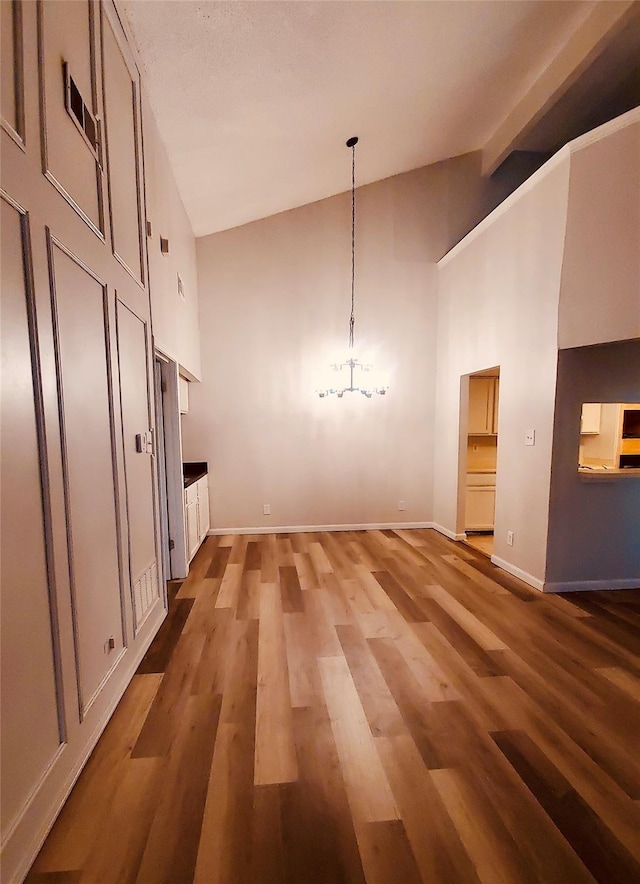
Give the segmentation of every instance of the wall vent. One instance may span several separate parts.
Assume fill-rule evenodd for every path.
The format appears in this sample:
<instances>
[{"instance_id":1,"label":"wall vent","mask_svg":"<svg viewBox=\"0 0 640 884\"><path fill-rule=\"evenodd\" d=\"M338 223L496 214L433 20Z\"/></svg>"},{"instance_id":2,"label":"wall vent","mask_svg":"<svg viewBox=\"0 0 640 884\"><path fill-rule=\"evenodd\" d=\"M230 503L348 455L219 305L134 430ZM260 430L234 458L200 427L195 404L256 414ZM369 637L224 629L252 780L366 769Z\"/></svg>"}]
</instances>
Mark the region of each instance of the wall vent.
<instances>
[{"instance_id":1,"label":"wall vent","mask_svg":"<svg viewBox=\"0 0 640 884\"><path fill-rule=\"evenodd\" d=\"M65 96L65 108L98 162L100 165L100 123L91 112L85 103L77 86L70 73L68 63L63 62L63 69Z\"/></svg>"}]
</instances>

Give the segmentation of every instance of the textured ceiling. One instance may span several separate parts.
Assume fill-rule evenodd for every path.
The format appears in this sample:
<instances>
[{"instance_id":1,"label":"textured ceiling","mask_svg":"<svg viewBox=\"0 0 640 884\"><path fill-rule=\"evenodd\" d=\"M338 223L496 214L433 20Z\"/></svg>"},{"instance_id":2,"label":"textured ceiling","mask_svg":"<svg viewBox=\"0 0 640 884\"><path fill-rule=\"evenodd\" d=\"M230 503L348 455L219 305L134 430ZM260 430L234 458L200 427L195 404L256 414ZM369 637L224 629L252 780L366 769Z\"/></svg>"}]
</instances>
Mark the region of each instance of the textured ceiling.
<instances>
[{"instance_id":1,"label":"textured ceiling","mask_svg":"<svg viewBox=\"0 0 640 884\"><path fill-rule=\"evenodd\" d=\"M581 0L471 0L430 0L423 2L196 2L192 0L117 0L136 43L149 96L194 233L199 236L238 225L345 191L350 187L350 155L343 142L351 135L358 134L357 183L361 185L481 147L595 4Z\"/></svg>"}]
</instances>

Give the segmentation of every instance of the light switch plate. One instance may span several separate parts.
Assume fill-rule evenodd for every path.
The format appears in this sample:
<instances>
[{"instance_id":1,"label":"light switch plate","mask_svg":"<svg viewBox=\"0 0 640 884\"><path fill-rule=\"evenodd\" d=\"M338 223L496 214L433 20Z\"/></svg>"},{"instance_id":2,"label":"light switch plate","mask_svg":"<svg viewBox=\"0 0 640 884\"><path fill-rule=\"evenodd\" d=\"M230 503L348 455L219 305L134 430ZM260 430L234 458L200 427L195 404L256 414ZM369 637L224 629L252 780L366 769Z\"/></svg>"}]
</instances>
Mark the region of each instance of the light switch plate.
<instances>
[{"instance_id":1,"label":"light switch plate","mask_svg":"<svg viewBox=\"0 0 640 884\"><path fill-rule=\"evenodd\" d=\"M535 429L531 429L526 431L525 436L525 446L535 446Z\"/></svg>"}]
</instances>

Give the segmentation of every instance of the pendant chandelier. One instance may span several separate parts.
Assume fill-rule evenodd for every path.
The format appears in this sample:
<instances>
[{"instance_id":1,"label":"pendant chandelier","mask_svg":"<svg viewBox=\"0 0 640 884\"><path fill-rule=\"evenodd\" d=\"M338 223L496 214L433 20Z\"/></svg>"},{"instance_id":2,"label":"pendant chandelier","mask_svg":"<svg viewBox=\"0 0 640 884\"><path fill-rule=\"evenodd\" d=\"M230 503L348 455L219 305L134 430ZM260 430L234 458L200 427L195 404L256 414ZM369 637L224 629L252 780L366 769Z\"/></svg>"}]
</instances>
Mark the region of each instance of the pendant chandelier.
<instances>
[{"instance_id":1,"label":"pendant chandelier","mask_svg":"<svg viewBox=\"0 0 640 884\"><path fill-rule=\"evenodd\" d=\"M329 370L326 387L317 391L321 398L334 394L341 398L347 393L359 392L369 399L374 393L384 395L388 387L375 371L372 365L358 360L354 344L355 340L355 148L359 138L354 136L347 140L346 146L352 150L352 186L351 190L352 200L351 249L351 310L349 322L348 350L344 361L332 363Z\"/></svg>"}]
</instances>

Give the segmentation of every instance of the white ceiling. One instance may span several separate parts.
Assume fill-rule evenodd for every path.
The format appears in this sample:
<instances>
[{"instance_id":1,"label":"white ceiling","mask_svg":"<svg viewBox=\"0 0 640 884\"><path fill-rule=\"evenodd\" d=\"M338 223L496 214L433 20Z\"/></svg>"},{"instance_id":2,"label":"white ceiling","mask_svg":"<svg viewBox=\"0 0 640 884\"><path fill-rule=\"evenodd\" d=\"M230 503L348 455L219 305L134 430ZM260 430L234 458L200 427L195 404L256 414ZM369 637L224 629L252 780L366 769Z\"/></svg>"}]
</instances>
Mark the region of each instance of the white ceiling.
<instances>
[{"instance_id":1,"label":"white ceiling","mask_svg":"<svg viewBox=\"0 0 640 884\"><path fill-rule=\"evenodd\" d=\"M194 233L199 236L236 226L350 189L350 152L343 144L350 135L358 135L357 180L358 186L475 149L480 149L594 6L592 0L432 0L421 2L326 2L322 0L275 2L165 0L118 0L136 43L149 96Z\"/></svg>"}]
</instances>

